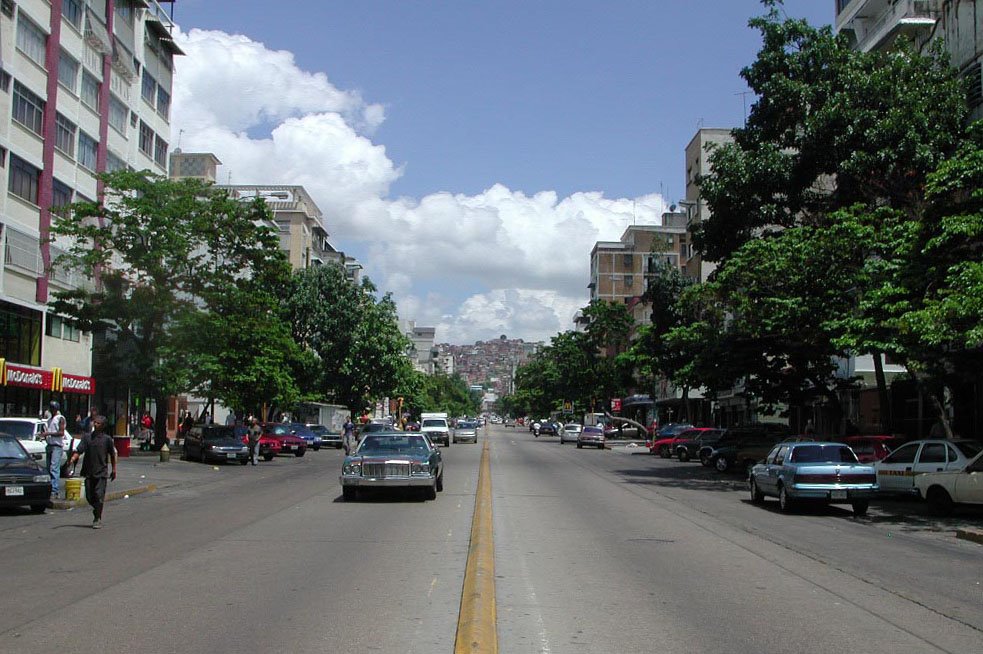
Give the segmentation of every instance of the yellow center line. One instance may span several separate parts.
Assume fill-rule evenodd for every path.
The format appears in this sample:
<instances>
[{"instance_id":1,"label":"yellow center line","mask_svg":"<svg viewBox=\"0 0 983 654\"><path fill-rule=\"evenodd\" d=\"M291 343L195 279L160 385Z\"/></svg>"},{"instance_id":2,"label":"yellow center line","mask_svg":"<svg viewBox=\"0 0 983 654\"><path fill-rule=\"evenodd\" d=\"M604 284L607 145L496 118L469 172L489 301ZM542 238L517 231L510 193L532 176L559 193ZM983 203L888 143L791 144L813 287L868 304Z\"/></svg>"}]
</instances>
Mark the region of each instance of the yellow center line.
<instances>
[{"instance_id":1,"label":"yellow center line","mask_svg":"<svg viewBox=\"0 0 983 654\"><path fill-rule=\"evenodd\" d=\"M486 436L482 450L468 556L466 567L455 644L455 654L498 654L496 605L494 571L494 553L489 443Z\"/></svg>"}]
</instances>

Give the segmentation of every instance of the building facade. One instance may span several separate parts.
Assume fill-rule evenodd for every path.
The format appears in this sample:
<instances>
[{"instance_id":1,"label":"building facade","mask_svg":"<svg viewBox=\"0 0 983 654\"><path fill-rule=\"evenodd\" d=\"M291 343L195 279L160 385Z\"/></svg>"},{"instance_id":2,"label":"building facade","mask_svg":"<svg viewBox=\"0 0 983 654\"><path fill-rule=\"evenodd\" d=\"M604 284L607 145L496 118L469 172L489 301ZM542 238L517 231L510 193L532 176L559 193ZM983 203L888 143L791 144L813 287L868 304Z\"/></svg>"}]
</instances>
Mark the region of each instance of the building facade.
<instances>
[{"instance_id":1,"label":"building facade","mask_svg":"<svg viewBox=\"0 0 983 654\"><path fill-rule=\"evenodd\" d=\"M102 190L97 173L127 168L167 174L174 57L183 54L170 36L175 24L159 2L148 0L5 0L0 3L0 116L0 164L4 169L0 184L0 245L4 253L0 278L0 412L5 415L37 414L50 398L59 399L70 423L94 401L109 413L126 415L125 397L121 407L107 406L93 376L92 337L47 308L54 292L89 284L57 264L69 244L49 239L51 226L61 208L75 201L99 200Z\"/></svg>"}]
</instances>

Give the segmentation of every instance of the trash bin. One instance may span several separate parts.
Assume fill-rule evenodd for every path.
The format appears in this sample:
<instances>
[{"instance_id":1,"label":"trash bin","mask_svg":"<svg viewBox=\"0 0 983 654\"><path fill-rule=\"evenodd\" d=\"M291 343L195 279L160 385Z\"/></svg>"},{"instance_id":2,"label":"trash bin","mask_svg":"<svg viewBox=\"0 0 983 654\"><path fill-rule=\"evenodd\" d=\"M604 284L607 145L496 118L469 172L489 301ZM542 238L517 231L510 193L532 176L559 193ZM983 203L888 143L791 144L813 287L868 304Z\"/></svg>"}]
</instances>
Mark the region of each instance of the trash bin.
<instances>
[{"instance_id":1,"label":"trash bin","mask_svg":"<svg viewBox=\"0 0 983 654\"><path fill-rule=\"evenodd\" d=\"M113 439L115 448L117 452L117 456L121 458L126 458L130 456L130 438L127 436L114 436Z\"/></svg>"}]
</instances>

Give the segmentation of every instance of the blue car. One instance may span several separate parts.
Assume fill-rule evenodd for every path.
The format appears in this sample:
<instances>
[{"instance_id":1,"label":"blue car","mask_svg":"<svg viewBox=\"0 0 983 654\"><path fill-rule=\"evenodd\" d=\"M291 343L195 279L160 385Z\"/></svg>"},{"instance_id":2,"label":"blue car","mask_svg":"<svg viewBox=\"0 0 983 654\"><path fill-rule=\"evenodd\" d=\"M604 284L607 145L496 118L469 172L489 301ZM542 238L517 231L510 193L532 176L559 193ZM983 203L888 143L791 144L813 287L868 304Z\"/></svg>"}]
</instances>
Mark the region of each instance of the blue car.
<instances>
[{"instance_id":1,"label":"blue car","mask_svg":"<svg viewBox=\"0 0 983 654\"><path fill-rule=\"evenodd\" d=\"M317 434L309 427L303 423L289 423L291 433L301 438L306 442L307 448L317 452L320 448L321 444L321 437Z\"/></svg>"},{"instance_id":2,"label":"blue car","mask_svg":"<svg viewBox=\"0 0 983 654\"><path fill-rule=\"evenodd\" d=\"M860 463L852 450L842 443L809 441L803 442L783 442L774 446L763 462L753 466L750 471L748 483L752 502L761 504L766 496L777 496L782 512L790 512L800 501L829 504L851 504L855 516L864 516L868 510L869 500L878 490L877 479L873 466Z\"/></svg>"}]
</instances>

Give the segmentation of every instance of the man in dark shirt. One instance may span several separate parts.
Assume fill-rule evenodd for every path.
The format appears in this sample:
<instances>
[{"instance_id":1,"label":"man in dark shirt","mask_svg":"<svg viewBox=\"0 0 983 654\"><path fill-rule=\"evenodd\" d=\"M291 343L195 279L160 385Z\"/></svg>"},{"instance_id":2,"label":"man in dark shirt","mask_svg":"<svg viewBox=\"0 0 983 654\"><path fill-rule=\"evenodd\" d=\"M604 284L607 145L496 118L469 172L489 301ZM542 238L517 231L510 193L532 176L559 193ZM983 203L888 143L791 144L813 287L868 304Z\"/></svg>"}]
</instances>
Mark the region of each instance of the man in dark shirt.
<instances>
[{"instance_id":1,"label":"man in dark shirt","mask_svg":"<svg viewBox=\"0 0 983 654\"><path fill-rule=\"evenodd\" d=\"M102 514L108 480L116 480L117 457L112 438L106 433L107 419L100 415L92 420L93 433L84 435L72 456L71 463L73 468L80 456L84 455L81 474L85 479L85 489L86 499L92 508L94 517L93 528L98 529L102 527Z\"/></svg>"}]
</instances>

